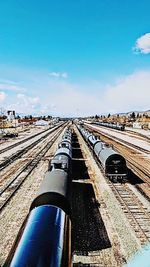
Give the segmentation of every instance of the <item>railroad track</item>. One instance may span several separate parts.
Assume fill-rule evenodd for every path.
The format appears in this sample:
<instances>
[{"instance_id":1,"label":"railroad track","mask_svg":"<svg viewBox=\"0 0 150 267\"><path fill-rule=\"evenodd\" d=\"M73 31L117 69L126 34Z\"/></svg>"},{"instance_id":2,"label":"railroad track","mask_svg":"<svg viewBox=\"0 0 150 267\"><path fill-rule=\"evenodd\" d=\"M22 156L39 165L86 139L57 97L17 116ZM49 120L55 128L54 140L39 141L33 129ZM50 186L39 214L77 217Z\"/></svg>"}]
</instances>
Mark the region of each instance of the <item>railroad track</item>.
<instances>
[{"instance_id":1,"label":"railroad track","mask_svg":"<svg viewBox=\"0 0 150 267\"><path fill-rule=\"evenodd\" d=\"M105 178L109 186L120 204L123 211L127 218L137 237L140 241L141 245L145 244L148 241L150 241L150 226L149 228L150 222L150 213L142 204L132 191L129 188L126 184L113 183L110 181L108 179L105 175L103 168L101 164L98 160L94 154L93 155L93 156Z\"/></svg>"},{"instance_id":2,"label":"railroad track","mask_svg":"<svg viewBox=\"0 0 150 267\"><path fill-rule=\"evenodd\" d=\"M148 169L146 168L141 164L140 165L138 161L135 161L133 156L129 156L128 154L127 158L124 154L124 157L126 157L127 164L130 169L141 179L147 184L147 189L145 185L145 188L142 193L149 199L150 199L150 188L149 190L150 182L150 173ZM122 146L125 144L122 142L117 142L115 138L109 138L108 136L104 135L103 136L105 137L110 139L110 140L115 142ZM114 146L116 150L117 151L122 154L122 151L116 146L118 145L114 145ZM128 148L132 149L132 147L130 143L129 142L128 147ZM140 187L138 185L137 188L140 189L140 191L142 191ZM139 148L141 150L143 150L138 147L137 148L139 152ZM129 145L129 144L130 144L130 148Z\"/></svg>"},{"instance_id":3,"label":"railroad track","mask_svg":"<svg viewBox=\"0 0 150 267\"><path fill-rule=\"evenodd\" d=\"M18 142L4 148L0 150L0 154L1 154L17 146L26 142L39 135L43 133L48 131L49 130L50 130L50 128L46 130L45 130L39 133L33 135L20 141L18 141Z\"/></svg>"},{"instance_id":4,"label":"railroad track","mask_svg":"<svg viewBox=\"0 0 150 267\"><path fill-rule=\"evenodd\" d=\"M18 142L4 148L0 150L0 154L1 154L15 147L28 141L34 138L39 135L44 134L42 133L46 132L50 130L53 130L53 128L49 128L45 130L44 130L39 133L37 133L33 135ZM57 125L56 127L54 127L56 130Z\"/></svg>"},{"instance_id":5,"label":"railroad track","mask_svg":"<svg viewBox=\"0 0 150 267\"><path fill-rule=\"evenodd\" d=\"M137 162L132 159L127 159L127 164L132 171L139 177L142 177L142 180L147 183L148 186L150 186L150 173L147 171L146 171L144 167L140 165L140 168L138 163L139 162Z\"/></svg>"},{"instance_id":6,"label":"railroad track","mask_svg":"<svg viewBox=\"0 0 150 267\"><path fill-rule=\"evenodd\" d=\"M19 150L11 156L7 158L2 162L0 164L0 171L2 170L12 163L17 159L21 157L23 154L27 153L29 149L31 149L44 139L47 138L48 135L52 133L60 127L62 126L60 125L56 127L51 131L47 133L43 136L37 140L33 142L24 148L20 150ZM24 139L22 143L20 140L21 143L19 145L25 142ZM32 139L31 137L30 139ZM14 145L13 146L14 148Z\"/></svg>"},{"instance_id":7,"label":"railroad track","mask_svg":"<svg viewBox=\"0 0 150 267\"><path fill-rule=\"evenodd\" d=\"M130 155L126 156L124 153L124 157L126 157L127 164L129 168L130 169L141 179L147 184L147 187L149 187L150 183L150 173L148 169L146 168L141 164L138 163L140 162L135 161L133 156L128 156ZM123 154L122 150L116 145L112 145L114 146L116 151L118 151L118 153ZM146 192L143 192L145 196L149 198L150 200L150 190L147 189L146 191L149 192L147 196L145 193ZM116 142L117 141L113 139L113 140L111 138L111 142L112 141ZM119 145L123 146L123 143L119 143ZM105 134L104 137L106 137ZM132 150L132 147L131 148ZM141 189L140 190L141 192Z\"/></svg>"},{"instance_id":8,"label":"railroad track","mask_svg":"<svg viewBox=\"0 0 150 267\"><path fill-rule=\"evenodd\" d=\"M144 207L138 198L131 189L130 190L127 184L112 183L107 177L105 177L105 176L103 168L101 164L93 153L91 147L87 144L97 164L106 179L107 182L119 203L132 228L135 233L141 244L142 245L146 244L146 242L150 241L150 226L149 228L150 222L150 213L146 207Z\"/></svg>"},{"instance_id":9,"label":"railroad track","mask_svg":"<svg viewBox=\"0 0 150 267\"><path fill-rule=\"evenodd\" d=\"M144 139L144 142L146 138L149 143L150 141L150 137L139 132L134 131L127 129L124 130L126 131L121 131L116 129L110 128L104 126L96 125L93 124L93 126L98 126L103 128L107 130L109 129L110 130L113 132L117 133L120 132L118 133L123 133L123 134L128 136L133 137L134 134L134 136L139 138L140 136L140 139Z\"/></svg>"},{"instance_id":10,"label":"railroad track","mask_svg":"<svg viewBox=\"0 0 150 267\"><path fill-rule=\"evenodd\" d=\"M143 139L147 139L148 142L150 142L150 137L141 133L130 130L125 130L125 133L129 133L128 132L132 134L133 135L134 134L143 138Z\"/></svg>"},{"instance_id":11,"label":"railroad track","mask_svg":"<svg viewBox=\"0 0 150 267\"><path fill-rule=\"evenodd\" d=\"M129 188L126 184L114 184L107 180L108 183L120 205L129 222L135 233L137 237L140 241L141 245L143 245L148 241L150 241L150 226L149 228L150 222L150 215L147 209L142 204L132 191Z\"/></svg>"},{"instance_id":12,"label":"railroad track","mask_svg":"<svg viewBox=\"0 0 150 267\"><path fill-rule=\"evenodd\" d=\"M100 130L98 129L96 129L86 125L87 128L91 131L91 130L97 133L98 133L104 137L106 137L111 140L115 140L117 142L121 144L124 144L128 147L133 148L139 151L143 152L147 154L150 154L150 150L143 148L129 142L117 137L114 137L114 136L110 134L104 133Z\"/></svg>"},{"instance_id":13,"label":"railroad track","mask_svg":"<svg viewBox=\"0 0 150 267\"><path fill-rule=\"evenodd\" d=\"M140 165L138 161L136 161L133 155L128 153L126 156L126 153L124 151L123 149L122 151L123 144L121 144L122 147L118 146L117 146L113 144L114 147L117 152L123 155L126 159L127 164L128 168L132 170L136 175L146 183L147 183L148 187L150 184L150 173L148 167L147 168L142 165L142 162Z\"/></svg>"},{"instance_id":14,"label":"railroad track","mask_svg":"<svg viewBox=\"0 0 150 267\"><path fill-rule=\"evenodd\" d=\"M35 157L36 158L31 159L23 168L13 179L13 180L8 183L0 192L0 213L13 196L30 174L47 152L55 141L61 132L64 128L64 126L62 130L62 128L55 133L50 142L47 143L38 153Z\"/></svg>"}]
</instances>

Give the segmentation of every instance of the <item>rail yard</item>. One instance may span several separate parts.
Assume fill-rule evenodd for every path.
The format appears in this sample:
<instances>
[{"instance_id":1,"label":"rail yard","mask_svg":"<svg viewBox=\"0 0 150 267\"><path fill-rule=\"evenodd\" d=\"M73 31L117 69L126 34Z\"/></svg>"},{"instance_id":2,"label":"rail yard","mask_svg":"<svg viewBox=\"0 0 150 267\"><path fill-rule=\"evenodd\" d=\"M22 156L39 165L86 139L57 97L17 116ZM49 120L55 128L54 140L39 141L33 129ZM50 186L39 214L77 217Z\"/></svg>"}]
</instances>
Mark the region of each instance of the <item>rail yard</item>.
<instances>
[{"instance_id":1,"label":"rail yard","mask_svg":"<svg viewBox=\"0 0 150 267\"><path fill-rule=\"evenodd\" d=\"M37 127L23 131L10 140L3 141L0 146L0 170L1 174L0 187L0 266L35 266L39 266L86 267L123 267L133 255L150 241L150 165L150 136L126 130L124 131L84 122L62 121L51 127L44 126L42 129ZM43 218L38 217L40 230L42 233L50 233L49 241L46 234L39 236L32 226L39 214L43 214ZM36 241L28 247L28 231L31 232ZM40 251L42 244L48 244L53 252L48 254L49 248ZM59 216L60 220L53 224L55 211ZM20 254L24 252L23 261ZM49 214L48 222L45 214Z\"/></svg>"}]
</instances>

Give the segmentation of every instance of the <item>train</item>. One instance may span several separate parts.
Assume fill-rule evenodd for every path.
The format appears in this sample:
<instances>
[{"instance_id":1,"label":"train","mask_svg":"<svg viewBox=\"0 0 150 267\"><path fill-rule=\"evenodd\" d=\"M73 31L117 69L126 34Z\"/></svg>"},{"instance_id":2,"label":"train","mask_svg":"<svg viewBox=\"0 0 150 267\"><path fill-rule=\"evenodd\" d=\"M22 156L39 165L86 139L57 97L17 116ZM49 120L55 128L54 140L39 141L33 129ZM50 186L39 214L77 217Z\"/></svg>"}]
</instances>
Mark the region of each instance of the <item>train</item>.
<instances>
[{"instance_id":1,"label":"train","mask_svg":"<svg viewBox=\"0 0 150 267\"><path fill-rule=\"evenodd\" d=\"M106 127L111 128L122 131L126 130L125 129L125 125L123 124L117 124L119 123L115 124L117 123L102 122L95 122L94 124Z\"/></svg>"},{"instance_id":2,"label":"train","mask_svg":"<svg viewBox=\"0 0 150 267\"><path fill-rule=\"evenodd\" d=\"M29 266L40 267L72 267L71 254L71 182L72 154L72 131L69 127L65 132L53 158L51 161L47 172L36 196L32 202L30 208L26 221L23 225L4 265L6 267L25 267Z\"/></svg>"},{"instance_id":3,"label":"train","mask_svg":"<svg viewBox=\"0 0 150 267\"><path fill-rule=\"evenodd\" d=\"M80 125L77 126L85 141L90 145L94 153L102 165L106 176L113 182L123 182L127 176L127 167L125 158L113 149L113 147L103 142L97 137Z\"/></svg>"}]
</instances>

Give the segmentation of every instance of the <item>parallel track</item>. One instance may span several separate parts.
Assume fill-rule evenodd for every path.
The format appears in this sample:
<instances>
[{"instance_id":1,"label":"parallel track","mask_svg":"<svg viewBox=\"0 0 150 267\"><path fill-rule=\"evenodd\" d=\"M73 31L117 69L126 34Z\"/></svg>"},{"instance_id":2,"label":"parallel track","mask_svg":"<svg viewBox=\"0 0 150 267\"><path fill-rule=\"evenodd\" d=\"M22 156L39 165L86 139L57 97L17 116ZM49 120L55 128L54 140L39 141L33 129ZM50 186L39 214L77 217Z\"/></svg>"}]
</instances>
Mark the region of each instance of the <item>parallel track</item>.
<instances>
[{"instance_id":1,"label":"parallel track","mask_svg":"<svg viewBox=\"0 0 150 267\"><path fill-rule=\"evenodd\" d=\"M103 168L101 164L97 158L93 153L91 146L90 147L88 143L87 144L96 162L104 176L105 177L108 184L115 196L121 206L122 209L135 233L141 244L141 245L146 244L147 241L150 241L150 226L149 228L150 222L150 213L147 208L143 206L141 202L133 192L128 186L127 184L111 183L113 182L109 181L107 177L105 176Z\"/></svg>"},{"instance_id":2,"label":"parallel track","mask_svg":"<svg viewBox=\"0 0 150 267\"><path fill-rule=\"evenodd\" d=\"M141 245L146 244L147 241L150 241L150 226L149 228L150 222L150 214L147 208L143 207L142 203L140 201L136 196L129 188L126 184L114 183L110 181L109 181L107 177L105 177L108 184L115 196L119 203L131 226L137 237L140 241ZM104 176L105 176L103 168L101 164L95 156L93 157L96 161Z\"/></svg>"},{"instance_id":3,"label":"parallel track","mask_svg":"<svg viewBox=\"0 0 150 267\"><path fill-rule=\"evenodd\" d=\"M56 127L53 127L53 128L49 128L33 135L22 140L15 143L0 150L0 154L1 154L15 147L28 141L34 138L39 135L41 135L41 134L50 130L56 129Z\"/></svg>"},{"instance_id":4,"label":"parallel track","mask_svg":"<svg viewBox=\"0 0 150 267\"><path fill-rule=\"evenodd\" d=\"M10 200L12 197L20 187L32 171L37 165L44 156L46 153L50 148L57 138L62 130L61 128L52 138L51 141L46 144L38 153L39 154L34 157L36 158L31 159L23 168L13 179L13 180L8 183L2 190L0 193L0 213L6 205Z\"/></svg>"},{"instance_id":5,"label":"parallel track","mask_svg":"<svg viewBox=\"0 0 150 267\"><path fill-rule=\"evenodd\" d=\"M117 133L118 132L122 133L128 136L132 136L135 135L137 137L142 137L142 139L147 139L148 142L150 142L150 137L139 132L134 131L127 129L126 129L123 131L112 128L110 128L108 127L95 124L90 124L94 126L98 126L108 130L109 129L112 131Z\"/></svg>"},{"instance_id":6,"label":"parallel track","mask_svg":"<svg viewBox=\"0 0 150 267\"><path fill-rule=\"evenodd\" d=\"M106 137L111 140L114 140L119 143L122 144L127 145L125 146L130 147L142 152L147 153L145 154L150 154L150 150L143 148L140 147L136 145L122 139L117 137L114 137L113 135L101 132L101 130L99 129L95 129L91 127L86 125L87 128L91 131L98 133L103 136Z\"/></svg>"},{"instance_id":7,"label":"parallel track","mask_svg":"<svg viewBox=\"0 0 150 267\"><path fill-rule=\"evenodd\" d=\"M129 133L128 132L132 134L134 134L143 138L143 139L147 139L148 142L150 142L150 137L141 133L130 130L126 130L125 133Z\"/></svg>"},{"instance_id":8,"label":"parallel track","mask_svg":"<svg viewBox=\"0 0 150 267\"><path fill-rule=\"evenodd\" d=\"M139 163L134 160L134 157L130 157L128 156L126 160L129 168L131 168L132 171L139 177L149 186L146 187L149 187L150 185L150 172L145 168L143 167L145 166L139 165ZM103 134L103 137L105 137L112 141L116 142L117 144L118 143L123 146L124 144L124 142L117 142L115 137L110 138L109 136ZM128 146L128 149L132 149L133 146L135 147L135 146L131 144L129 142ZM140 149L143 153L143 149L139 147L137 147L138 154ZM150 190L147 190L148 194L148 198L150 199ZM117 147L116 145L115 149L120 153L118 148ZM95 131L98 132L99 134L99 131ZM102 135L101 132L100 134ZM130 144L130 147L129 145Z\"/></svg>"},{"instance_id":9,"label":"parallel track","mask_svg":"<svg viewBox=\"0 0 150 267\"><path fill-rule=\"evenodd\" d=\"M127 162L130 167L133 171L138 177L142 177L142 180L146 183L147 183L148 186L150 186L150 174L146 171L144 167L140 165L132 159L131 160L127 159Z\"/></svg>"},{"instance_id":10,"label":"parallel track","mask_svg":"<svg viewBox=\"0 0 150 267\"><path fill-rule=\"evenodd\" d=\"M129 188L126 184L114 184L109 181L108 182L108 183L120 205L129 222L135 233L137 237L140 241L141 245L143 245L148 241L150 241L150 226L149 228L150 222L150 215L147 209L142 204L132 191Z\"/></svg>"},{"instance_id":11,"label":"parallel track","mask_svg":"<svg viewBox=\"0 0 150 267\"><path fill-rule=\"evenodd\" d=\"M11 156L2 162L0 164L0 171L2 170L12 163L17 159L23 155L24 154L28 152L28 150L32 148L36 145L41 141L46 138L47 138L47 136L56 130L60 127L62 126L60 125L58 126L51 130L53 131L49 132L37 140L30 144L24 148L20 150L19 150ZM21 140L19 145L25 142L24 140L22 142ZM36 134L36 136L38 135L40 134ZM15 147L15 145L12 146ZM33 138L28 138L31 139Z\"/></svg>"},{"instance_id":12,"label":"parallel track","mask_svg":"<svg viewBox=\"0 0 150 267\"><path fill-rule=\"evenodd\" d=\"M136 196L129 188L126 184L114 183L110 181L107 177L105 177L109 186L114 194L120 205L129 222L129 223L135 232L135 233L137 237L140 241L141 245L146 244L147 241L150 241L150 226L149 228L150 222L150 214L147 208L143 207L142 203L140 201ZM104 176L105 176L104 171L102 166L96 157L94 157Z\"/></svg>"}]
</instances>

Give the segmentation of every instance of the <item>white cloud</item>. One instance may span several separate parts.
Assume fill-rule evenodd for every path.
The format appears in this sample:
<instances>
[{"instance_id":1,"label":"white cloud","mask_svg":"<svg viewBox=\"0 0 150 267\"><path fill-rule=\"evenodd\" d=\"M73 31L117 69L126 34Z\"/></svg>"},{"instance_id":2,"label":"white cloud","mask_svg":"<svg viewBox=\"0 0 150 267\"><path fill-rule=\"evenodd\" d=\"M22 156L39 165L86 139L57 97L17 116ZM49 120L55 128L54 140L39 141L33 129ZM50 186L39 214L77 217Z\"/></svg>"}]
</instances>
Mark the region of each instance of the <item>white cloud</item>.
<instances>
[{"instance_id":1,"label":"white cloud","mask_svg":"<svg viewBox=\"0 0 150 267\"><path fill-rule=\"evenodd\" d=\"M32 114L36 112L36 110L37 112L40 104L40 102L39 97L35 96L37 97L33 97L23 94L16 94L18 95L14 96L12 101L9 101L9 104L7 105L7 109L12 109L16 111L17 113Z\"/></svg>"},{"instance_id":2,"label":"white cloud","mask_svg":"<svg viewBox=\"0 0 150 267\"><path fill-rule=\"evenodd\" d=\"M81 116L108 113L116 113L134 110L145 110L150 109L150 70L141 70L125 76L119 77L115 82L105 85L98 81L90 81L78 84L72 83L65 79L43 79L39 76L39 80L34 84L33 82L28 89L28 94L22 93L7 94L7 104L4 100L5 109L14 109L17 113L34 114L68 116ZM6 94L2 91L0 95L0 99L5 100Z\"/></svg>"},{"instance_id":3,"label":"white cloud","mask_svg":"<svg viewBox=\"0 0 150 267\"><path fill-rule=\"evenodd\" d=\"M59 78L68 78L68 74L66 72L60 73L62 72L52 72L48 74L52 77Z\"/></svg>"},{"instance_id":4,"label":"white cloud","mask_svg":"<svg viewBox=\"0 0 150 267\"><path fill-rule=\"evenodd\" d=\"M61 74L61 77L64 78L68 78L68 74L65 72Z\"/></svg>"},{"instance_id":5,"label":"white cloud","mask_svg":"<svg viewBox=\"0 0 150 267\"><path fill-rule=\"evenodd\" d=\"M12 81L6 80L0 80L0 90L12 91L17 92L24 92L27 90L22 86L21 86L16 83Z\"/></svg>"},{"instance_id":6,"label":"white cloud","mask_svg":"<svg viewBox=\"0 0 150 267\"><path fill-rule=\"evenodd\" d=\"M106 87L106 91L102 99L104 104L105 102L107 109L107 110L115 112L121 112L133 110L145 110L150 109L150 100L149 102L150 96L150 71L137 71L139 72L135 72L130 75L124 77L118 81L113 86L109 85Z\"/></svg>"},{"instance_id":7,"label":"white cloud","mask_svg":"<svg viewBox=\"0 0 150 267\"><path fill-rule=\"evenodd\" d=\"M146 33L146 34L137 39L136 42L135 47L133 47L133 51L137 52L138 53L146 54L150 53L150 33Z\"/></svg>"},{"instance_id":8,"label":"white cloud","mask_svg":"<svg viewBox=\"0 0 150 267\"><path fill-rule=\"evenodd\" d=\"M99 110L99 100L94 95L87 93L86 94L83 92L78 90L80 89L72 86L69 87L71 88L64 87L66 88L62 89L61 90L58 94L57 92L54 94L50 94L49 97L51 100L52 105L51 107L51 111L61 115L64 116L80 116L81 114L85 115L87 114L89 115L94 113Z\"/></svg>"},{"instance_id":9,"label":"white cloud","mask_svg":"<svg viewBox=\"0 0 150 267\"><path fill-rule=\"evenodd\" d=\"M5 93L1 91L0 94L0 102L4 101L6 97L6 94Z\"/></svg>"},{"instance_id":10,"label":"white cloud","mask_svg":"<svg viewBox=\"0 0 150 267\"><path fill-rule=\"evenodd\" d=\"M35 104L39 103L39 97L30 97L24 94L17 94L17 98L25 104L32 103L30 104Z\"/></svg>"},{"instance_id":11,"label":"white cloud","mask_svg":"<svg viewBox=\"0 0 150 267\"><path fill-rule=\"evenodd\" d=\"M73 84L66 82L51 82L50 87L54 89L54 93L50 92L47 96L55 106L55 112L64 116L71 115L69 116L76 115L74 116L108 113L112 113L125 112L133 110L146 110L150 109L150 71L146 71L136 71L129 75L123 77L118 77L115 83L105 85L103 89L102 88L101 82L97 81L97 82L94 81L83 85Z\"/></svg>"},{"instance_id":12,"label":"white cloud","mask_svg":"<svg viewBox=\"0 0 150 267\"><path fill-rule=\"evenodd\" d=\"M20 105L21 107L22 105L24 109L28 109L29 107L29 111L31 109L37 108L36 107L39 103L40 102L39 97L35 96L37 97L31 97L24 94L17 94L17 98Z\"/></svg>"}]
</instances>

